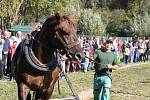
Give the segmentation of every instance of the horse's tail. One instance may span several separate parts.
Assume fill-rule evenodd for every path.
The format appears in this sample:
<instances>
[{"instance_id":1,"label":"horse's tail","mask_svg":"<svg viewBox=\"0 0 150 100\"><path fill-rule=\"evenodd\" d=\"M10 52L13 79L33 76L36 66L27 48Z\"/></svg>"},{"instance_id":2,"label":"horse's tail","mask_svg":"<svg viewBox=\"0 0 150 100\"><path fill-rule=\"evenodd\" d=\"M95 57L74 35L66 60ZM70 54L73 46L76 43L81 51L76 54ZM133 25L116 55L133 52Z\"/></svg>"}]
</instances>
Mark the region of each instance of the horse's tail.
<instances>
[{"instance_id":1,"label":"horse's tail","mask_svg":"<svg viewBox=\"0 0 150 100\"><path fill-rule=\"evenodd\" d=\"M14 77L15 79L15 73L16 65L18 64L18 60L20 60L21 56L22 49L21 51L22 45L21 47L22 42L21 42L16 49L15 54L14 52L13 58L11 62L10 69L10 82Z\"/></svg>"}]
</instances>

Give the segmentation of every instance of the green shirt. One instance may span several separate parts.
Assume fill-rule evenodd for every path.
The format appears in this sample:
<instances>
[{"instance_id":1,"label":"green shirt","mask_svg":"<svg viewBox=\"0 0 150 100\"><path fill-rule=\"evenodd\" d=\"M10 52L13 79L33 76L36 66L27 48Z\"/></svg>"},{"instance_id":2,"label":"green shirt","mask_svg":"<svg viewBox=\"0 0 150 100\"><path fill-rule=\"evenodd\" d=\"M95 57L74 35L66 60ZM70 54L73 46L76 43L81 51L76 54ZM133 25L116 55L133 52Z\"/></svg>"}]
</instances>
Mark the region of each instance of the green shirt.
<instances>
[{"instance_id":1,"label":"green shirt","mask_svg":"<svg viewBox=\"0 0 150 100\"><path fill-rule=\"evenodd\" d=\"M116 65L117 63L117 59L116 54L113 53L115 52L104 52L100 50L96 50L94 53L94 58L95 64L94 65L95 71L96 73L101 75L106 74L107 75L111 75L112 69L108 69L107 63L108 64Z\"/></svg>"}]
</instances>

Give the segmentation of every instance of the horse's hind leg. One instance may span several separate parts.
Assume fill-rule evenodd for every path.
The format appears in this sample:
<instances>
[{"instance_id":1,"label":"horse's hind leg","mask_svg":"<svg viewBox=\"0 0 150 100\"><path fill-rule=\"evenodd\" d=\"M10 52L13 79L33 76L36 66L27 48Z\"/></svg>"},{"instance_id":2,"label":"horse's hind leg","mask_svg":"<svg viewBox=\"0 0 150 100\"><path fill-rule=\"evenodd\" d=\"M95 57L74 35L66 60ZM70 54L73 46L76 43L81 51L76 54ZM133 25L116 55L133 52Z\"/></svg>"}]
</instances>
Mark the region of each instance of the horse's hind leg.
<instances>
[{"instance_id":1,"label":"horse's hind leg","mask_svg":"<svg viewBox=\"0 0 150 100\"><path fill-rule=\"evenodd\" d=\"M20 83L16 85L18 85L18 96L19 100L31 100L30 97L31 99L30 92L29 94L30 90L24 83Z\"/></svg>"},{"instance_id":2,"label":"horse's hind leg","mask_svg":"<svg viewBox=\"0 0 150 100\"><path fill-rule=\"evenodd\" d=\"M43 100L42 97L43 93L41 92L36 92L35 99L36 100Z\"/></svg>"}]
</instances>

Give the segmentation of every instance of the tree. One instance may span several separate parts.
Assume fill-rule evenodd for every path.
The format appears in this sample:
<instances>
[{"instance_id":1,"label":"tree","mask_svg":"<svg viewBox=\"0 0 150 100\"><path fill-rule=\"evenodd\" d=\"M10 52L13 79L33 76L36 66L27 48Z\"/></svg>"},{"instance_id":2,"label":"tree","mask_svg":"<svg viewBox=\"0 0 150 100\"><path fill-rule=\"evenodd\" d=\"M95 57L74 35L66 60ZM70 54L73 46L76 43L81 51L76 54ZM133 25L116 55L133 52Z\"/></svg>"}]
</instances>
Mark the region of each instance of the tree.
<instances>
[{"instance_id":1,"label":"tree","mask_svg":"<svg viewBox=\"0 0 150 100\"><path fill-rule=\"evenodd\" d=\"M105 26L102 21L101 14L98 14L100 13L94 11L91 9L84 9L83 12L82 11L80 18L79 16L78 27L78 31L80 34L93 35L104 35L105 31Z\"/></svg>"},{"instance_id":2,"label":"tree","mask_svg":"<svg viewBox=\"0 0 150 100\"><path fill-rule=\"evenodd\" d=\"M132 33L130 25L128 16L127 16L125 11L123 10L115 10L112 12L112 16L110 16L109 20L110 18L110 20L106 28L106 33L110 36L132 36L132 34L130 33Z\"/></svg>"},{"instance_id":3,"label":"tree","mask_svg":"<svg viewBox=\"0 0 150 100\"><path fill-rule=\"evenodd\" d=\"M3 0L0 2L0 6L1 12L0 11L1 23L1 27L4 31L5 28L7 28L15 24L18 18L18 14L20 10L20 8L24 0ZM10 26L9 25L8 23L10 23Z\"/></svg>"},{"instance_id":4,"label":"tree","mask_svg":"<svg viewBox=\"0 0 150 100\"><path fill-rule=\"evenodd\" d=\"M139 15L135 14L134 17L130 20L131 28L132 26L132 30L134 33L135 38L136 37L140 36L138 37L148 36L150 33L150 16L146 11L145 13L140 15L138 14Z\"/></svg>"}]
</instances>

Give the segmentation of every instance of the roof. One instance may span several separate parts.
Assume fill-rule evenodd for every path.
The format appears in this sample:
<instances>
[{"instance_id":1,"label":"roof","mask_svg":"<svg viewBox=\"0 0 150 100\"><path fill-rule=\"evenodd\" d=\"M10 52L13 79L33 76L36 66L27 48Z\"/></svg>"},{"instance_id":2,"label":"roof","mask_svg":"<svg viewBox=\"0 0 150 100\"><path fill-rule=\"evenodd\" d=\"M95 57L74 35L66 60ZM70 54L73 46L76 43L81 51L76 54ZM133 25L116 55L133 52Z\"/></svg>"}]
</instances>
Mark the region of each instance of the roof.
<instances>
[{"instance_id":1,"label":"roof","mask_svg":"<svg viewBox=\"0 0 150 100\"><path fill-rule=\"evenodd\" d=\"M27 32L32 30L32 27L30 26L25 25L27 26L22 26L16 25L18 26L14 26L10 29L9 30L9 31L14 32L18 32L19 31L23 32Z\"/></svg>"}]
</instances>

